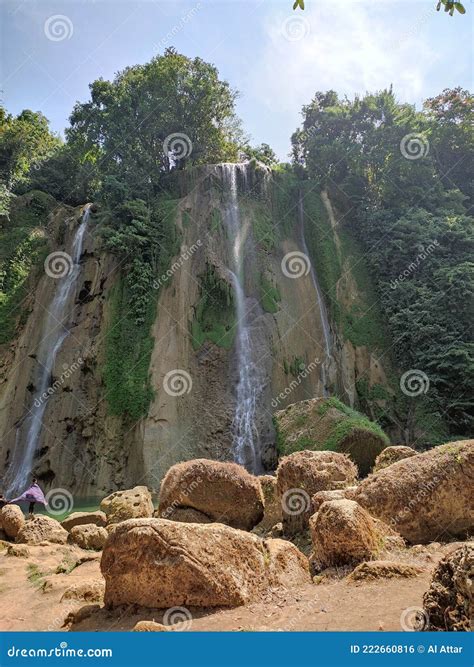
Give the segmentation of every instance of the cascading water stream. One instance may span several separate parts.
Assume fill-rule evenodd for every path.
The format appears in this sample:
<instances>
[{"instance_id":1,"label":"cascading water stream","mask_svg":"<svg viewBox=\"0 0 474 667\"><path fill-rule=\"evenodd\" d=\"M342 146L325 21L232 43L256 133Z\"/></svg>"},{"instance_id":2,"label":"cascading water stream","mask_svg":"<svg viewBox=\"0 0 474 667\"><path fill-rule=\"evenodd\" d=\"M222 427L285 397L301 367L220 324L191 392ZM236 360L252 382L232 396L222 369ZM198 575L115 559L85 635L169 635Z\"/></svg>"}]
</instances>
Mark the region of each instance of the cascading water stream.
<instances>
[{"instance_id":1,"label":"cascading water stream","mask_svg":"<svg viewBox=\"0 0 474 667\"><path fill-rule=\"evenodd\" d=\"M56 290L48 309L36 358L38 365L38 370L32 404L26 416L17 430L15 449L8 475L9 483L6 493L7 498L23 491L28 482L28 478L31 472L35 452L38 446L43 424L43 420L49 396L48 392L57 355L70 330L67 326L70 314L68 307L71 299L75 294L80 273L80 259L82 252L84 236L88 225L90 210L89 205L84 211L81 222L78 227L73 240L70 256L72 261L67 275L61 281Z\"/></svg>"},{"instance_id":2,"label":"cascading water stream","mask_svg":"<svg viewBox=\"0 0 474 667\"><path fill-rule=\"evenodd\" d=\"M321 322L323 332L325 357L321 365L321 379L323 394L324 398L328 396L328 373L330 364L332 359L331 348L331 342L330 327L326 309L322 293L313 264L310 259L309 253L305 238L304 227L304 210L302 194L300 193L298 204L298 208L300 227L300 240L303 251L309 261L311 277L317 296Z\"/></svg>"},{"instance_id":3,"label":"cascading water stream","mask_svg":"<svg viewBox=\"0 0 474 667\"><path fill-rule=\"evenodd\" d=\"M223 181L228 190L228 199L224 207L224 219L232 246L232 259L233 265L229 272L234 289L237 323L236 341L238 360L238 381L236 391L236 404L233 425L233 448L235 461L245 466L253 472L261 472L261 456L257 420L258 398L262 388L258 368L253 358L250 317L251 300L246 297L243 284L243 255L246 238L241 223L237 187L237 176L238 164L222 164Z\"/></svg>"}]
</instances>

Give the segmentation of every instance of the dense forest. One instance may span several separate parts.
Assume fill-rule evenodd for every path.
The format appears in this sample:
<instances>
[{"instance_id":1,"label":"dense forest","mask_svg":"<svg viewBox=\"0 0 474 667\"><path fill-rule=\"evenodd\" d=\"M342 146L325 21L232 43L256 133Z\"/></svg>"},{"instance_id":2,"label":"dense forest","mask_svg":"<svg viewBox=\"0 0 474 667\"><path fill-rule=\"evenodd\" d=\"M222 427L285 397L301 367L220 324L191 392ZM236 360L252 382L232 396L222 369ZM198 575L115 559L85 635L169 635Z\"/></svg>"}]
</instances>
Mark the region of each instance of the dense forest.
<instances>
[{"instance_id":1,"label":"dense forest","mask_svg":"<svg viewBox=\"0 0 474 667\"><path fill-rule=\"evenodd\" d=\"M468 435L472 431L474 364L474 346L470 333L474 288L473 236L474 98L468 91L453 88L425 101L422 111L396 100L396 91L389 89L349 100L340 98L334 91L318 92L302 110L303 124L292 136L291 164L279 164L270 146L252 147L235 112L237 93L222 79L214 66L198 58L191 59L170 49L147 64L126 68L111 82L100 79L90 84L90 101L75 104L64 142L52 134L42 113L25 110L16 117L0 109L0 345L11 341L26 316L22 306L29 275L40 269L49 244L44 229L48 216L61 204L74 206L95 202L94 218L105 248L118 257L122 275L113 295L114 320L107 346L104 379L112 414L126 414L132 422L146 414L152 390L147 381L152 342L149 334L158 296L152 282L158 273L166 270L180 245L172 215L177 197L175 172L210 163L250 160L262 162L284 176L295 203L301 190L329 191L341 214L339 223L360 245L384 323L385 348L400 376L406 369L419 369L426 375L431 389L414 400L402 393L393 398L387 419L413 421L428 413L439 429L439 441ZM331 315L336 319L338 306L328 280L321 280ZM354 327L362 330L369 314L354 311Z\"/></svg>"}]
</instances>

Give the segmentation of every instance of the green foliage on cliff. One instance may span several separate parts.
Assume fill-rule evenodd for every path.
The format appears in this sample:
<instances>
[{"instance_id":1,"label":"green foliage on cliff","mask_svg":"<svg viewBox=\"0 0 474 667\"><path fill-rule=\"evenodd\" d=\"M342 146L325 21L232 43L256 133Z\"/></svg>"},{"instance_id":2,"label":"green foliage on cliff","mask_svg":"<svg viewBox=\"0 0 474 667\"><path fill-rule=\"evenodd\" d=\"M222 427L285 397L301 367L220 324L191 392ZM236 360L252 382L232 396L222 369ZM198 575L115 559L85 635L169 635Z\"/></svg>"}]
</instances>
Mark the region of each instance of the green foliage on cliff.
<instances>
[{"instance_id":1,"label":"green foliage on cliff","mask_svg":"<svg viewBox=\"0 0 474 667\"><path fill-rule=\"evenodd\" d=\"M153 347L153 339L149 333L155 316L155 301L150 297L145 314L140 312L140 322L137 322L133 301L133 291L135 287L132 275L126 278L121 278L112 291L110 302L111 316L106 338L103 377L106 389L106 398L110 414L123 416L134 423L146 414L153 394L149 379L149 362Z\"/></svg>"},{"instance_id":2,"label":"green foliage on cliff","mask_svg":"<svg viewBox=\"0 0 474 667\"><path fill-rule=\"evenodd\" d=\"M262 272L260 277L260 298L262 307L266 312L274 314L279 311L279 303L281 300L281 296L277 286L270 281Z\"/></svg>"},{"instance_id":3,"label":"green foliage on cliff","mask_svg":"<svg viewBox=\"0 0 474 667\"><path fill-rule=\"evenodd\" d=\"M199 300L195 308L190 332L194 349L199 349L206 340L226 349L230 349L232 347L236 331L236 320L233 293L231 285L218 276L213 266L207 265L205 273L199 277L200 289Z\"/></svg>"},{"instance_id":4,"label":"green foliage on cliff","mask_svg":"<svg viewBox=\"0 0 474 667\"><path fill-rule=\"evenodd\" d=\"M391 335L391 353L400 370L419 369L429 378L428 395L420 392L409 402L405 417L408 439L414 439L413 403L425 403L439 421L446 421L452 435L471 434L474 406L471 389L474 379L474 349L469 331L474 296L473 233L472 203L473 193L474 139L472 129L474 97L458 87L427 101L421 113L410 106L397 103L391 90L351 100L340 100L336 92L317 93L311 103L303 108L304 124L292 137L294 162L309 176L310 184L328 189L342 214L341 227L361 246L363 260L375 286L376 302ZM360 341L365 339L365 332L357 331L346 319L346 333Z\"/></svg>"},{"instance_id":5,"label":"green foliage on cliff","mask_svg":"<svg viewBox=\"0 0 474 667\"><path fill-rule=\"evenodd\" d=\"M21 196L13 197L8 219L0 230L0 344L10 341L14 336L18 327L24 323L29 312L29 305L27 301L28 289L34 287L33 273L40 270L48 249L48 241L44 230L48 216L55 204L55 200L44 192L33 191Z\"/></svg>"}]
</instances>

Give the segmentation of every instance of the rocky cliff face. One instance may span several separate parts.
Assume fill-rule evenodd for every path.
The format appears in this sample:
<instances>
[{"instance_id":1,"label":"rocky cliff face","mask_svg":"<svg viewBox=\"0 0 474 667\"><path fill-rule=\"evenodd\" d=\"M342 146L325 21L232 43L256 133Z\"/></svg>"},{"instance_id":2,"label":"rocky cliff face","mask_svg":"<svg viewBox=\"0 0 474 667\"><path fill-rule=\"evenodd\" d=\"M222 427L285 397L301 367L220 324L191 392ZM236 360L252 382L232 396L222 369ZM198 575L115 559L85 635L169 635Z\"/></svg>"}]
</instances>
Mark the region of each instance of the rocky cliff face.
<instances>
[{"instance_id":1,"label":"rocky cliff face","mask_svg":"<svg viewBox=\"0 0 474 667\"><path fill-rule=\"evenodd\" d=\"M232 461L239 358L236 339L235 295L229 269L232 264L232 243L225 222L226 193L221 165L180 173L180 195L175 223L180 230L181 248L166 275L155 277L159 296L152 334L154 342L150 366L151 384L155 394L146 417L132 427L109 415L102 378L105 339L110 323L110 292L121 271L115 259L101 251L100 239L93 223L84 241L78 290L71 308L71 328L57 356L51 383L56 388L49 399L33 468L45 487L65 487L80 496L97 495L122 486L144 483L155 489L168 468L178 461L200 457ZM331 320L332 358L327 360L323 314L306 258L296 198L289 192L283 176L274 176L265 169L249 165L236 168L243 258L242 275L253 359L260 378L255 422L263 466L270 470L276 463L275 435L272 420L273 412L297 401L338 392L351 405L357 402L354 383L363 374L372 383L385 383L384 371L368 348L350 343L338 323ZM35 352L40 340L44 317L57 284L45 274L37 285L31 285L31 313L12 345L4 351L0 393L1 471L8 471L19 426L30 408L35 375ZM60 209L49 222L49 233L67 252L82 211ZM337 290L340 301L358 299L357 285L348 278L338 282ZM325 199L326 210L331 214L330 200Z\"/></svg>"}]
</instances>

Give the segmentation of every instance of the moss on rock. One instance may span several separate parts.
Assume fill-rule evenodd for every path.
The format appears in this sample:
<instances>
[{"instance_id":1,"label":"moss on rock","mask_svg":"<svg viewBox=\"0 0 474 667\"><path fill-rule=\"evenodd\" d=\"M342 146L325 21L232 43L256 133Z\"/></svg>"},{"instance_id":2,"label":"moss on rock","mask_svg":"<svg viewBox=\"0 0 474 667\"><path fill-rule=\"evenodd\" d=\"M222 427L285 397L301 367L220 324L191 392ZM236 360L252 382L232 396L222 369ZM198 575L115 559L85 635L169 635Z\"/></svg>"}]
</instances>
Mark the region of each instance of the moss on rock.
<instances>
[{"instance_id":1,"label":"moss on rock","mask_svg":"<svg viewBox=\"0 0 474 667\"><path fill-rule=\"evenodd\" d=\"M296 403L275 414L278 437L278 452L285 455L306 449L313 450L326 450L348 453L358 466L360 474L365 475L370 471L378 454L389 444L388 438L379 426L360 413L350 408L335 398L317 398Z\"/></svg>"}]
</instances>

